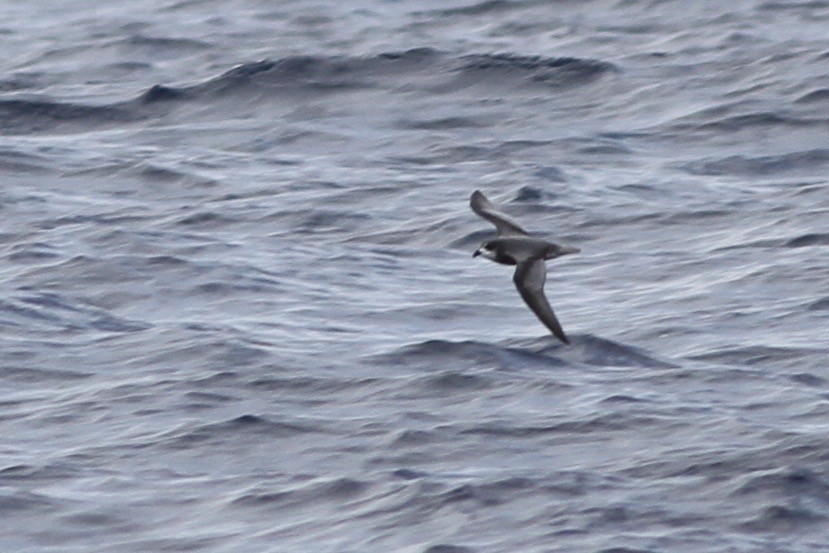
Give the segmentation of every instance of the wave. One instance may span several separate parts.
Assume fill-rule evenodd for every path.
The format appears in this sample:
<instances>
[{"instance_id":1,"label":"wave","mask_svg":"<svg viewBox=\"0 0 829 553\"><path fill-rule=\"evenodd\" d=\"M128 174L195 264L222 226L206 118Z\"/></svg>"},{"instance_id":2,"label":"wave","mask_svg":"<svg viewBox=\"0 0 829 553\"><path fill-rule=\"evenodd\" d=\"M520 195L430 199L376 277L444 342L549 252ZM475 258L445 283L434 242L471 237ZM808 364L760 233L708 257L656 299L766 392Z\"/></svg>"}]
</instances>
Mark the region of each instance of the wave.
<instances>
[{"instance_id":1,"label":"wave","mask_svg":"<svg viewBox=\"0 0 829 553\"><path fill-rule=\"evenodd\" d=\"M713 130L727 132L733 132L756 127L773 127L778 126L795 128L800 127L827 126L827 119L808 119L796 117L784 113L766 112L760 112L730 116L706 122L695 124L679 125L675 128L682 129L691 128L701 130Z\"/></svg>"},{"instance_id":2,"label":"wave","mask_svg":"<svg viewBox=\"0 0 829 553\"><path fill-rule=\"evenodd\" d=\"M214 46L208 42L186 38L182 38L158 36L134 35L121 41L120 44L125 48L132 50L138 50L156 56L174 56L182 52L199 51L208 50Z\"/></svg>"},{"instance_id":3,"label":"wave","mask_svg":"<svg viewBox=\"0 0 829 553\"><path fill-rule=\"evenodd\" d=\"M371 489L371 485L364 481L343 477L326 480L318 479L308 483L280 489L276 491L258 488L249 490L230 500L230 505L241 508L268 508L281 509L287 506L298 506L304 504L311 506L318 506L320 502L328 501L339 502L356 500L367 494Z\"/></svg>"},{"instance_id":4,"label":"wave","mask_svg":"<svg viewBox=\"0 0 829 553\"><path fill-rule=\"evenodd\" d=\"M533 2L509 0L484 0L484 1L466 6L447 8L425 11L424 14L435 17L465 16L463 17L482 15L516 10L533 4Z\"/></svg>"},{"instance_id":5,"label":"wave","mask_svg":"<svg viewBox=\"0 0 829 553\"><path fill-rule=\"evenodd\" d=\"M394 364L426 366L451 366L455 372L464 368L496 367L502 369L537 368L542 367L552 369L577 365L608 367L674 368L675 365L659 359L638 348L590 335L571 335L572 345L566 346L550 338L518 340L501 344L495 344L473 341L456 342L444 340L429 340L405 346L388 353L374 356L375 361ZM472 379L443 375L435 385L454 385L480 387L488 384L479 378Z\"/></svg>"},{"instance_id":6,"label":"wave","mask_svg":"<svg viewBox=\"0 0 829 553\"><path fill-rule=\"evenodd\" d=\"M73 130L78 123L88 127L99 127L103 125L116 126L146 118L125 106L113 105L88 105L39 99L8 99L0 101L0 132L7 134L24 134L48 131Z\"/></svg>"},{"instance_id":7,"label":"wave","mask_svg":"<svg viewBox=\"0 0 829 553\"><path fill-rule=\"evenodd\" d=\"M711 352L690 357L690 359L701 361L715 361L722 364L737 365L751 367L756 366L765 367L777 363L792 363L796 365L821 353L822 349L810 348L797 348L775 347L759 345L733 348L726 348Z\"/></svg>"},{"instance_id":8,"label":"wave","mask_svg":"<svg viewBox=\"0 0 829 553\"><path fill-rule=\"evenodd\" d=\"M17 150L9 147L5 147L0 150L0 170L7 173L20 173L47 172L51 167L47 157Z\"/></svg>"},{"instance_id":9,"label":"wave","mask_svg":"<svg viewBox=\"0 0 829 553\"><path fill-rule=\"evenodd\" d=\"M667 419L658 416L620 411L610 411L602 415L574 420L567 420L554 423L534 425L523 425L505 424L501 422L487 422L461 430L459 434L484 435L523 438L529 438L557 434L586 434L591 435L602 432L624 431L634 429L640 429L651 426L656 427L664 427Z\"/></svg>"},{"instance_id":10,"label":"wave","mask_svg":"<svg viewBox=\"0 0 829 553\"><path fill-rule=\"evenodd\" d=\"M590 82L609 73L619 72L618 67L606 61L570 57L550 58L538 56L521 56L510 54L485 54L481 55L468 55L460 58L462 65L456 70L468 76L487 74L514 80L517 75L520 81L538 84L554 87L573 86Z\"/></svg>"},{"instance_id":11,"label":"wave","mask_svg":"<svg viewBox=\"0 0 829 553\"><path fill-rule=\"evenodd\" d=\"M374 89L394 92L403 89L428 88L429 93L451 92L475 85L521 88L542 86L555 88L584 85L618 69L614 64L599 60L568 57L558 58L490 53L456 56L430 48L417 48L399 52L390 52L364 56L325 56L303 55L244 63L203 82L182 86L157 84L130 100L108 104L92 105L43 98L16 98L0 100L0 134L21 134L47 132L78 132L106 127L115 127L160 118L170 113L182 102L210 103L219 99L247 96L258 102L285 96L306 98L315 95L327 95L364 89ZM473 120L439 118L433 121L411 123L416 127L441 129L477 125Z\"/></svg>"},{"instance_id":12,"label":"wave","mask_svg":"<svg viewBox=\"0 0 829 553\"><path fill-rule=\"evenodd\" d=\"M442 544L432 545L424 549L424 553L475 553L476 550L469 547L463 546L459 546L451 544L447 544L441 543Z\"/></svg>"},{"instance_id":13,"label":"wave","mask_svg":"<svg viewBox=\"0 0 829 553\"><path fill-rule=\"evenodd\" d=\"M807 309L811 311L820 311L829 310L829 297L824 297L809 304Z\"/></svg>"},{"instance_id":14,"label":"wave","mask_svg":"<svg viewBox=\"0 0 829 553\"><path fill-rule=\"evenodd\" d=\"M796 99L794 103L804 104L826 102L829 98L829 88L819 88L804 94Z\"/></svg>"},{"instance_id":15,"label":"wave","mask_svg":"<svg viewBox=\"0 0 829 553\"><path fill-rule=\"evenodd\" d=\"M803 171L822 171L829 162L829 149L821 148L775 155L751 157L742 155L735 155L714 159L704 159L679 166L679 168L691 174L709 176L731 175L752 176L762 176L798 170Z\"/></svg>"},{"instance_id":16,"label":"wave","mask_svg":"<svg viewBox=\"0 0 829 553\"><path fill-rule=\"evenodd\" d=\"M393 52L361 57L319 56L296 56L241 64L217 77L193 86L179 89L164 86L153 93L165 98L177 96L185 97L189 94L229 94L263 87L272 92L295 90L334 91L382 87L388 78L388 84L399 85L401 79L409 84L418 85L423 81L422 72L427 71L434 75L446 78L496 76L507 78L515 86L539 83L554 86L582 84L610 72L619 71L613 64L599 60L568 57L552 58L506 54L478 54L455 57L431 48L417 48L399 52ZM516 73L524 78L516 80Z\"/></svg>"},{"instance_id":17,"label":"wave","mask_svg":"<svg viewBox=\"0 0 829 553\"><path fill-rule=\"evenodd\" d=\"M312 434L325 433L326 429L320 424L306 420L300 421L277 421L256 415L246 414L228 420L203 424L187 424L160 435L150 436L144 441L136 443L136 447L155 447L159 446L172 449L187 449L202 444L227 444L238 441L287 438Z\"/></svg>"},{"instance_id":18,"label":"wave","mask_svg":"<svg viewBox=\"0 0 829 553\"><path fill-rule=\"evenodd\" d=\"M121 333L137 332L149 329L151 325L146 322L119 317L103 309L79 303L74 303L56 293L43 293L0 301L0 322L10 327L68 330L92 329L104 332Z\"/></svg>"},{"instance_id":19,"label":"wave","mask_svg":"<svg viewBox=\"0 0 829 553\"><path fill-rule=\"evenodd\" d=\"M819 526L824 525L827 517L809 508L793 505L776 505L766 506L758 515L740 524L744 530L764 534L771 532L791 532L813 526Z\"/></svg>"},{"instance_id":20,"label":"wave","mask_svg":"<svg viewBox=\"0 0 829 553\"><path fill-rule=\"evenodd\" d=\"M824 246L829 245L829 233L808 233L794 238L786 242L783 246L794 248L813 246Z\"/></svg>"},{"instance_id":21,"label":"wave","mask_svg":"<svg viewBox=\"0 0 829 553\"><path fill-rule=\"evenodd\" d=\"M65 502L61 500L45 494L29 492L21 489L17 490L8 489L0 491L0 513L5 517L19 516L21 513L32 512L43 512L57 509L63 506Z\"/></svg>"},{"instance_id":22,"label":"wave","mask_svg":"<svg viewBox=\"0 0 829 553\"><path fill-rule=\"evenodd\" d=\"M769 1L761 4L758 9L763 10L797 10L814 8L819 9L829 7L829 2L821 0L791 1Z\"/></svg>"},{"instance_id":23,"label":"wave","mask_svg":"<svg viewBox=\"0 0 829 553\"><path fill-rule=\"evenodd\" d=\"M741 496L759 494L775 495L781 497L788 497L794 495L812 498L829 503L829 481L812 471L804 468L785 468L753 473L750 477L745 477L742 484L733 492L734 495Z\"/></svg>"}]
</instances>

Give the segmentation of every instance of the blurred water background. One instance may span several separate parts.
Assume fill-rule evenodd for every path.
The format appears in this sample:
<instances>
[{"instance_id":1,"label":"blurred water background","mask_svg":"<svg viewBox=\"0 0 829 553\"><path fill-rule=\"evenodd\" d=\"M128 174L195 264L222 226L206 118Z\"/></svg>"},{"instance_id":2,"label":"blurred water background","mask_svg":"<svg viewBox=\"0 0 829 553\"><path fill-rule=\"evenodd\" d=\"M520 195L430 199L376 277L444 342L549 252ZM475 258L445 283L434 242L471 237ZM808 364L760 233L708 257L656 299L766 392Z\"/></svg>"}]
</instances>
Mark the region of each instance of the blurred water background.
<instances>
[{"instance_id":1,"label":"blurred water background","mask_svg":"<svg viewBox=\"0 0 829 553\"><path fill-rule=\"evenodd\" d=\"M829 138L829 3L825 1L533 0L433 1L92 1L81 3L34 1L0 4L0 39L0 547L3 551L410 552L818 552L829 545L829 267ZM583 251L550 263L547 293L574 345L559 344L521 303L508 269L470 256L493 229L468 209L468 195L478 187L530 229Z\"/></svg>"}]
</instances>

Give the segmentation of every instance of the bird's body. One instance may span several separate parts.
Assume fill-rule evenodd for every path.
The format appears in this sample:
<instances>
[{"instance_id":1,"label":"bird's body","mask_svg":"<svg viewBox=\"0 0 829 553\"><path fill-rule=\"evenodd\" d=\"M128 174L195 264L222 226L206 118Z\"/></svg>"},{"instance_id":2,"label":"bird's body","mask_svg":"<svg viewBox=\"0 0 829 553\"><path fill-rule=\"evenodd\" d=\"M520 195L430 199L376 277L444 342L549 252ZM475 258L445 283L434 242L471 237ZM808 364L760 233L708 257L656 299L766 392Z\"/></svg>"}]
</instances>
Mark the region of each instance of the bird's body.
<instances>
[{"instance_id":1,"label":"bird's body","mask_svg":"<svg viewBox=\"0 0 829 553\"><path fill-rule=\"evenodd\" d=\"M544 293L546 274L545 260L581 251L577 248L558 245L530 235L512 219L498 210L480 191L475 191L470 198L470 206L475 213L494 224L498 231L498 237L484 242L472 257L481 255L501 264L517 266L513 280L522 298L528 306L553 334L563 342L570 343L547 300Z\"/></svg>"},{"instance_id":2,"label":"bird's body","mask_svg":"<svg viewBox=\"0 0 829 553\"><path fill-rule=\"evenodd\" d=\"M491 244L494 248L497 257L490 257L492 260L505 265L516 265L529 259L534 258L551 259L559 256L557 246L544 240L528 236L526 237L515 237L497 238L486 242L485 244Z\"/></svg>"}]
</instances>

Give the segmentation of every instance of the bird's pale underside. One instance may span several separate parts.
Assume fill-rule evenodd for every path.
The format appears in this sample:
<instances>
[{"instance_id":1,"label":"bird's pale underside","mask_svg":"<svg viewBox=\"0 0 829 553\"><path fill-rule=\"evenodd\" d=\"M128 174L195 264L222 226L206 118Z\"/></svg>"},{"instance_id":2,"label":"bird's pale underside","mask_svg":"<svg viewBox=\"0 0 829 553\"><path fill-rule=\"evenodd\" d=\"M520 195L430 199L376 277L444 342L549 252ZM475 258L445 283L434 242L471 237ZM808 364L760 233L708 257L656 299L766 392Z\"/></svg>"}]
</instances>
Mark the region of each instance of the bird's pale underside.
<instances>
[{"instance_id":1,"label":"bird's pale underside","mask_svg":"<svg viewBox=\"0 0 829 553\"><path fill-rule=\"evenodd\" d=\"M498 235L495 239L485 241L472 256L481 255L501 264L516 265L513 280L523 300L543 324L558 338L565 343L570 343L555 315L544 293L544 286L546 279L546 260L568 254L580 252L578 248L558 245L532 236L510 217L497 209L480 191L475 191L470 198L470 206L475 213L495 225Z\"/></svg>"}]
</instances>

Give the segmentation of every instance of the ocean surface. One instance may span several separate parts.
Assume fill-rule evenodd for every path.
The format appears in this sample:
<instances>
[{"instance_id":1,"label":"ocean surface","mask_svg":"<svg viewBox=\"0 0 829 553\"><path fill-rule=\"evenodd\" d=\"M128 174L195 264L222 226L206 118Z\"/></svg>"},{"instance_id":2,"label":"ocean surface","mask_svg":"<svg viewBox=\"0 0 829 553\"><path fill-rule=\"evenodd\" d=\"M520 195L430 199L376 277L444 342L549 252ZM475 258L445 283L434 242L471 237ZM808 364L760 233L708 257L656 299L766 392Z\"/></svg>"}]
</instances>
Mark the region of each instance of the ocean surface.
<instances>
[{"instance_id":1,"label":"ocean surface","mask_svg":"<svg viewBox=\"0 0 829 553\"><path fill-rule=\"evenodd\" d=\"M0 5L0 552L270 552L537 553L826 552L829 538L829 1L755 0L228 1L146 0L67 2L25 1ZM573 345L558 342L523 304L512 283L512 269L470 255L495 230L469 210L468 198L478 188L528 229L583 251L548 263L547 295Z\"/></svg>"}]
</instances>

